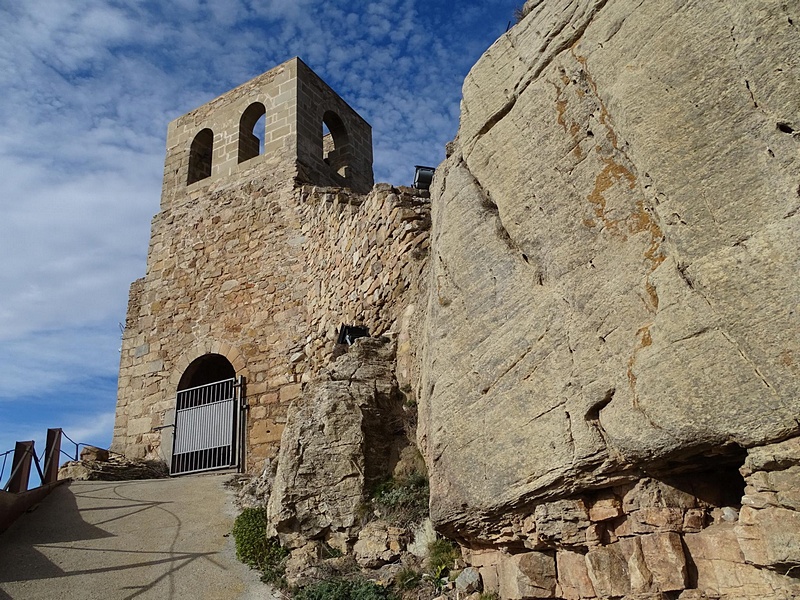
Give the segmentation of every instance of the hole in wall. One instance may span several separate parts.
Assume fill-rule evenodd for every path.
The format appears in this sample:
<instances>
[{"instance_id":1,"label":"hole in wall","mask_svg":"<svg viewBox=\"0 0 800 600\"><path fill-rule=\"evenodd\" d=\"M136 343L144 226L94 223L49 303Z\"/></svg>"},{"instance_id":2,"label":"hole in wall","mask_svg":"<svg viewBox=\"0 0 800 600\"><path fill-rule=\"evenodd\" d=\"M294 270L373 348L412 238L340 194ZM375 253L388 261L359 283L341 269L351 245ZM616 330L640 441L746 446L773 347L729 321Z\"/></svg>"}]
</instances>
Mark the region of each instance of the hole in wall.
<instances>
[{"instance_id":1,"label":"hole in wall","mask_svg":"<svg viewBox=\"0 0 800 600\"><path fill-rule=\"evenodd\" d=\"M741 499L744 494L745 481L739 470L744 463L747 454L747 450L737 444L732 443L710 449L702 454L679 459L665 461L650 470L652 476L715 507L741 507Z\"/></svg>"}]
</instances>

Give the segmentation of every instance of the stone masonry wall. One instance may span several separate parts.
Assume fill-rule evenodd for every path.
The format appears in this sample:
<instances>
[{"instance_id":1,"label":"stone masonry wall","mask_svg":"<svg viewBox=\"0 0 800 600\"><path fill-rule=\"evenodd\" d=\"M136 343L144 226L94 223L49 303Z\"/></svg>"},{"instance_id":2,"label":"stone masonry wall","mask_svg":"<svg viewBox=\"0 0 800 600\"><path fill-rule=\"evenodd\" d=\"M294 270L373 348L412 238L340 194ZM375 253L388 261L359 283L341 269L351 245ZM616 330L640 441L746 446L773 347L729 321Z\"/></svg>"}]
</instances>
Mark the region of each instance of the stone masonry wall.
<instances>
[{"instance_id":1,"label":"stone masonry wall","mask_svg":"<svg viewBox=\"0 0 800 600\"><path fill-rule=\"evenodd\" d=\"M182 375L194 360L208 354L222 355L245 380L249 411L245 443L247 468L255 468L277 451L288 403L299 396L301 387L331 355L340 324L363 324L375 335L396 331L400 318L415 296L430 222L428 202L408 189L395 190L386 184L373 189L371 127L299 58L294 58L171 122L169 126L160 212L153 218L146 276L131 286L121 358L113 448L129 456L170 459L172 431L155 429L174 424L175 394ZM254 130L262 110L266 124L264 132ZM327 149L323 141L323 121L331 129ZM259 134L264 133L263 150L254 156ZM339 186L335 189L315 188L307 184Z\"/></svg>"},{"instance_id":2,"label":"stone masonry wall","mask_svg":"<svg viewBox=\"0 0 800 600\"><path fill-rule=\"evenodd\" d=\"M184 203L166 208L154 218L147 276L133 285L121 357L118 403L113 448L128 455L169 458L162 432L152 428L172 423L177 382L192 360L210 352L224 355L247 381L247 396L250 407L247 432L247 469L253 469L277 452L288 403L299 396L303 382L309 381L332 354L340 324L362 324L374 335L397 332L401 315L414 300L428 242L429 206L427 199L413 196L412 190L380 185L364 197L342 190L284 185L273 173L254 168L246 178L219 179L207 189L202 201L189 196Z\"/></svg>"}]
</instances>

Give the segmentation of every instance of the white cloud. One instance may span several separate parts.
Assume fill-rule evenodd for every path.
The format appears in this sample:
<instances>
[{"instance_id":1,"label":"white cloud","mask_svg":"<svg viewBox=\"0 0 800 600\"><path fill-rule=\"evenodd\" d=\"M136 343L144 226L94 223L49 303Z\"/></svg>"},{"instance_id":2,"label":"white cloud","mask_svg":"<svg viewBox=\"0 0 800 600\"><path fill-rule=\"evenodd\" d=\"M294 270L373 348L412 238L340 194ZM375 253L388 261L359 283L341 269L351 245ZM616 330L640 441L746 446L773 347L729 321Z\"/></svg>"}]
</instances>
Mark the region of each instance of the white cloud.
<instances>
[{"instance_id":1,"label":"white cloud","mask_svg":"<svg viewBox=\"0 0 800 600\"><path fill-rule=\"evenodd\" d=\"M0 405L10 406L20 394L45 396L92 382L105 381L76 411L92 410L107 415L112 402L118 343L117 322L124 320L129 283L144 273L150 218L158 210L166 126L174 118L297 54L373 125L376 180L410 185L415 164L437 164L443 157L443 144L455 135L461 80L480 52L501 34L516 2L507 0L454 5L446 0L380 0L360 3L347 0L173 0L169 2L98 0L39 0L0 4L0 173L4 173L0 194L0 257Z\"/></svg>"}]
</instances>

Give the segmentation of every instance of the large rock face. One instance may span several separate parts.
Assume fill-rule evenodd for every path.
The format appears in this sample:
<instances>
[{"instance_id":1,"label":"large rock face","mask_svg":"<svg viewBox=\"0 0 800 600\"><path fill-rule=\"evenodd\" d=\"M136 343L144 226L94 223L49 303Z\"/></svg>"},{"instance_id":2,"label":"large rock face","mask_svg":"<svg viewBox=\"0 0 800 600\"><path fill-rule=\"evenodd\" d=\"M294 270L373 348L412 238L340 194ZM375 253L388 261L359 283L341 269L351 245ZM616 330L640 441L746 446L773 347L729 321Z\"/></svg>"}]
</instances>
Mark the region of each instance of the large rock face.
<instances>
[{"instance_id":1,"label":"large rock face","mask_svg":"<svg viewBox=\"0 0 800 600\"><path fill-rule=\"evenodd\" d=\"M742 464L743 451L798 434L800 249L800 4L765 0L702 2L685 0L530 0L526 18L492 46L465 81L460 132L435 180L430 292L420 390L420 441L430 465L432 514L440 529L471 543L488 543L514 512L525 515L535 503L635 481L645 472L657 476L712 465L719 455ZM753 523L768 509L752 509ZM783 559L765 550L767 563Z\"/></svg>"}]
</instances>

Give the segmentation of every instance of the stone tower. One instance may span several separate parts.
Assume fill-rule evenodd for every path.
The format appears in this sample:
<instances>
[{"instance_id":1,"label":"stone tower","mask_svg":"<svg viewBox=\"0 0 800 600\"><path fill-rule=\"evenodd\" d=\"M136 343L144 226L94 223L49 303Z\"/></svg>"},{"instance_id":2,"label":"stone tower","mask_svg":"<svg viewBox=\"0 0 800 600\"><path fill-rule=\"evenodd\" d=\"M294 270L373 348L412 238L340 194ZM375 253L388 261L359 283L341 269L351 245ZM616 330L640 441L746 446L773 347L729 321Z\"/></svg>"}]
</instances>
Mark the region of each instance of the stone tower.
<instances>
[{"instance_id":1,"label":"stone tower","mask_svg":"<svg viewBox=\"0 0 800 600\"><path fill-rule=\"evenodd\" d=\"M357 325L374 335L396 332L401 314L414 298L428 241L429 202L411 190L380 184L373 189L371 127L298 58L294 58L173 121L169 126L160 212L153 218L146 275L132 284L121 353L117 409L112 449L130 456L172 460L186 443L199 444L191 456L213 454L217 446L232 443L233 456L221 460L254 469L277 451L288 403L300 397L303 382L309 381L330 357L343 324ZM196 413L181 413L181 393L206 393L205 385L227 380L235 417L220 430L208 433L203 422L213 409L197 407ZM188 442L180 437L187 427L199 429Z\"/></svg>"}]
</instances>

